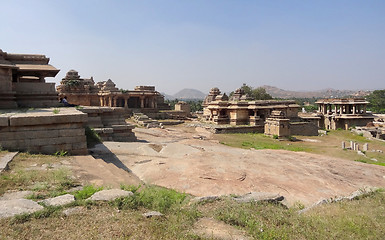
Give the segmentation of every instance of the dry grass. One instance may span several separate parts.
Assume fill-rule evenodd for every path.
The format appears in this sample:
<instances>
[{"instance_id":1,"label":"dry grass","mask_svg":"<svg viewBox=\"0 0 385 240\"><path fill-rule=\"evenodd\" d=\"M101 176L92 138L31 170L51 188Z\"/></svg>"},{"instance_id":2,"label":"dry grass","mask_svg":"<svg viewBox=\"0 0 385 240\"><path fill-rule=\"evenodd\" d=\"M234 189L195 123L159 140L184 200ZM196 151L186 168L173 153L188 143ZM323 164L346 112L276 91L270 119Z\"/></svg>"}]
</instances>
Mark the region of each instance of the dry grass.
<instances>
[{"instance_id":1,"label":"dry grass","mask_svg":"<svg viewBox=\"0 0 385 240\"><path fill-rule=\"evenodd\" d=\"M9 190L31 190L35 192L35 197L39 196L42 197L49 195L50 196L60 194L77 184L72 177L72 173L66 167L58 167L54 168L50 167L60 163L60 161L67 160L69 157L58 157L47 155L36 154L20 153L9 164L9 170L3 173L0 177L0 195ZM41 167L45 164L46 167Z\"/></svg>"}]
</instances>

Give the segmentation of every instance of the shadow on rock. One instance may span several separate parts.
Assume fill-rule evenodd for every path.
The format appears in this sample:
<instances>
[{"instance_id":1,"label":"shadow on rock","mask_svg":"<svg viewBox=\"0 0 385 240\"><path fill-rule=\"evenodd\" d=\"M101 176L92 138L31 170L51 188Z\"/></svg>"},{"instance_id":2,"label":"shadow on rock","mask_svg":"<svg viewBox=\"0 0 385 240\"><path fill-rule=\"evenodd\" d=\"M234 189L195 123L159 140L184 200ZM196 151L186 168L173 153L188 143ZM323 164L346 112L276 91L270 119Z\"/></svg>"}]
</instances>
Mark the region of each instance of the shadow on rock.
<instances>
[{"instance_id":1,"label":"shadow on rock","mask_svg":"<svg viewBox=\"0 0 385 240\"><path fill-rule=\"evenodd\" d=\"M121 162L117 156L113 153L102 143L96 145L91 149L89 151L91 155L95 158L97 158L101 159L107 163L111 163L115 165L117 167L131 173L132 172L125 164Z\"/></svg>"}]
</instances>

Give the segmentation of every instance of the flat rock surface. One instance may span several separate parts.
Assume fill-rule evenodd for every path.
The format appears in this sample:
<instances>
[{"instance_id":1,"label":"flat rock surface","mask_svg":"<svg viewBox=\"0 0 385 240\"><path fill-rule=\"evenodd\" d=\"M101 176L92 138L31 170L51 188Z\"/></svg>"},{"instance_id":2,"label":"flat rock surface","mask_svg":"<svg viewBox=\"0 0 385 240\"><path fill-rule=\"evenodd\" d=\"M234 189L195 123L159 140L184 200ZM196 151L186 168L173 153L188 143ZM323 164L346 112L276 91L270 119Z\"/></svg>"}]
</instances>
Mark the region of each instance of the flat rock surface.
<instances>
[{"instance_id":1,"label":"flat rock surface","mask_svg":"<svg viewBox=\"0 0 385 240\"><path fill-rule=\"evenodd\" d=\"M68 216L80 213L84 210L84 207L80 206L75 206L77 207L74 207L63 210L63 214L67 216Z\"/></svg>"},{"instance_id":2,"label":"flat rock surface","mask_svg":"<svg viewBox=\"0 0 385 240\"><path fill-rule=\"evenodd\" d=\"M41 202L47 205L52 206L60 206L68 204L74 202L75 200L74 196L70 194L67 194L59 196L52 198L46 199L42 201Z\"/></svg>"},{"instance_id":3,"label":"flat rock surface","mask_svg":"<svg viewBox=\"0 0 385 240\"><path fill-rule=\"evenodd\" d=\"M248 237L245 232L239 230L232 226L216 220L209 218L203 218L199 220L198 220L194 226L194 233L203 237L209 238L212 239L235 240L244 240L253 239L249 237Z\"/></svg>"},{"instance_id":4,"label":"flat rock surface","mask_svg":"<svg viewBox=\"0 0 385 240\"><path fill-rule=\"evenodd\" d=\"M14 192L8 192L4 193L1 197L0 195L0 201L3 200L21 199L25 198L27 196L32 194L34 192L30 191L16 191Z\"/></svg>"},{"instance_id":5,"label":"flat rock surface","mask_svg":"<svg viewBox=\"0 0 385 240\"><path fill-rule=\"evenodd\" d=\"M132 192L118 189L111 189L109 190L103 190L95 193L87 200L102 201L108 201L113 200L120 197L125 197L133 195L133 193Z\"/></svg>"},{"instance_id":6,"label":"flat rock surface","mask_svg":"<svg viewBox=\"0 0 385 240\"><path fill-rule=\"evenodd\" d=\"M28 213L32 213L43 209L43 206L42 206L35 202L31 200L23 199L15 199L11 200L4 200L0 201L0 218L10 217L19 214Z\"/></svg>"},{"instance_id":7,"label":"flat rock surface","mask_svg":"<svg viewBox=\"0 0 385 240\"><path fill-rule=\"evenodd\" d=\"M105 142L100 148L111 153L129 169L144 182L178 190L197 196L243 195L250 192L265 192L276 193L285 197L289 205L299 201L307 207L321 199L339 196L344 196L366 186L385 187L385 167L314 154L281 150L250 150L230 147L220 144L215 140L204 140L192 138L198 134L193 128L177 127L163 129L155 128L148 129L140 128L134 129L139 142ZM203 129L198 129L200 134L205 134L209 137L210 133L205 133Z\"/></svg>"},{"instance_id":8,"label":"flat rock surface","mask_svg":"<svg viewBox=\"0 0 385 240\"><path fill-rule=\"evenodd\" d=\"M19 153L17 152L12 152L5 154L6 155L0 157L0 175L5 169L6 171L9 162L13 160L12 159Z\"/></svg>"},{"instance_id":9,"label":"flat rock surface","mask_svg":"<svg viewBox=\"0 0 385 240\"><path fill-rule=\"evenodd\" d=\"M121 184L132 185L139 185L143 182L134 174L129 170L127 171L126 167L111 153L106 149L103 145L99 146L105 154L109 160L107 162L100 157L106 158L102 155L97 159L90 155L84 156L73 156L71 160L71 165L69 166L78 180L84 184L82 185L90 184L98 186L106 186L118 188Z\"/></svg>"}]
</instances>

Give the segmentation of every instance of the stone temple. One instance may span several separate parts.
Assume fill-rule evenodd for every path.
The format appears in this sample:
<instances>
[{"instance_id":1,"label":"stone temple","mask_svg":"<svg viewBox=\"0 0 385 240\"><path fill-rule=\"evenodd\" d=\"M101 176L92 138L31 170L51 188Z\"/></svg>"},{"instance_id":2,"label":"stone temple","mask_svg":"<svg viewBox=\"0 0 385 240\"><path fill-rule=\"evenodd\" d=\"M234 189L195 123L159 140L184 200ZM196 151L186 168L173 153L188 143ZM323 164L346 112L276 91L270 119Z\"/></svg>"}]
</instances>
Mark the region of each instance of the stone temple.
<instances>
[{"instance_id":1,"label":"stone temple","mask_svg":"<svg viewBox=\"0 0 385 240\"><path fill-rule=\"evenodd\" d=\"M4 52L0 48L0 108L35 107L50 107L58 105L58 98L57 93L55 90L55 83L47 83L45 80L46 77L55 77L60 70L49 64L50 59L44 55L34 54L15 54Z\"/></svg>"},{"instance_id":2,"label":"stone temple","mask_svg":"<svg viewBox=\"0 0 385 240\"><path fill-rule=\"evenodd\" d=\"M121 90L117 88L114 82L110 79L106 81L95 83L92 77L88 79L81 78L76 70L70 70L62 80L60 85L57 88L60 97L67 97L68 102L78 105L89 106L114 107L122 107L137 112L149 113L150 112L158 112L158 110L165 110L170 109L168 105L164 103L164 97L160 93L156 91L154 86L138 86L133 90Z\"/></svg>"}]
</instances>

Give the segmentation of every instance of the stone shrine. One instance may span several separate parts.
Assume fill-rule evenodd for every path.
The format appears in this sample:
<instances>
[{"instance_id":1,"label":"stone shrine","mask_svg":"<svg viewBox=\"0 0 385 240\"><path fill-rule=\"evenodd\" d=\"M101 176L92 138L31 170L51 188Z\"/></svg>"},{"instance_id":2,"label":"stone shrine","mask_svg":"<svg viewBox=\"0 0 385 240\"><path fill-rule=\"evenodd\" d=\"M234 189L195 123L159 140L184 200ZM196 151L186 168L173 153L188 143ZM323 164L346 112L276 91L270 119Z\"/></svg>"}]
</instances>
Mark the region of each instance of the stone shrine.
<instances>
[{"instance_id":1,"label":"stone shrine","mask_svg":"<svg viewBox=\"0 0 385 240\"><path fill-rule=\"evenodd\" d=\"M4 52L0 49L0 108L11 108L24 107L28 108L43 107L50 107L58 105L58 98L55 89L55 83L46 83L45 78L48 77L55 77L60 70L49 64L49 60L45 55L33 54L15 54Z\"/></svg>"}]
</instances>

